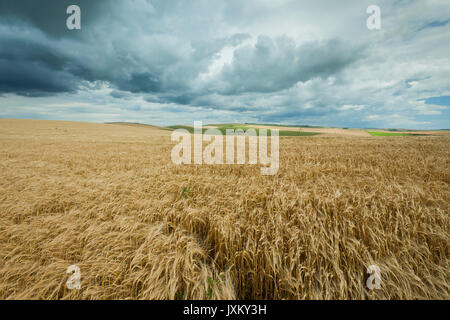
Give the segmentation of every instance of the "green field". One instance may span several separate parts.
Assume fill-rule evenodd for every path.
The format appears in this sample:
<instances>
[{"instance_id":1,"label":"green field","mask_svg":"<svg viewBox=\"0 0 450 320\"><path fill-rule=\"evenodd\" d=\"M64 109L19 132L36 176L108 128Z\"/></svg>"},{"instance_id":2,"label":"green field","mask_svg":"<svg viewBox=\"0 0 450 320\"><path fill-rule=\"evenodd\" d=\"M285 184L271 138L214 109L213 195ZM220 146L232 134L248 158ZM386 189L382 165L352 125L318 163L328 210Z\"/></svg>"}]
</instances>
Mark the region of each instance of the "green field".
<instances>
[{"instance_id":1,"label":"green field","mask_svg":"<svg viewBox=\"0 0 450 320\"><path fill-rule=\"evenodd\" d=\"M174 126L169 126L165 128L172 130L183 129L187 130L190 133L194 133L194 127L190 126L180 125L172 125ZM203 132L204 132L207 130L203 128Z\"/></svg>"},{"instance_id":2,"label":"green field","mask_svg":"<svg viewBox=\"0 0 450 320\"><path fill-rule=\"evenodd\" d=\"M404 133L400 133L384 132L367 132L372 136L410 136L411 134Z\"/></svg>"}]
</instances>

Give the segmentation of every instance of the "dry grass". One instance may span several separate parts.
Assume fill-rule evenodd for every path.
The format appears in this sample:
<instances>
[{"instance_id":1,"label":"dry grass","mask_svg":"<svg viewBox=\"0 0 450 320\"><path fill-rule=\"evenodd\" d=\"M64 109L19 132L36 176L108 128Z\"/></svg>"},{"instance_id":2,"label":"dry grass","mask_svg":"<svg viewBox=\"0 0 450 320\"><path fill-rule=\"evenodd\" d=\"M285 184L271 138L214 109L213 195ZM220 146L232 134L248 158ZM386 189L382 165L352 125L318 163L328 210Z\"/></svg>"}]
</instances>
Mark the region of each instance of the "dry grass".
<instances>
[{"instance_id":1,"label":"dry grass","mask_svg":"<svg viewBox=\"0 0 450 320\"><path fill-rule=\"evenodd\" d=\"M5 299L196 299L251 298L274 299L449 299L450 137L289 137L280 139L280 170L276 176L261 176L259 166L174 166L170 159L170 132L148 127L17 120L0 120L0 298ZM367 278L366 269L371 263L380 266L383 281L381 290L367 291L365 284ZM81 290L68 290L66 268L75 263L81 268Z\"/></svg>"}]
</instances>

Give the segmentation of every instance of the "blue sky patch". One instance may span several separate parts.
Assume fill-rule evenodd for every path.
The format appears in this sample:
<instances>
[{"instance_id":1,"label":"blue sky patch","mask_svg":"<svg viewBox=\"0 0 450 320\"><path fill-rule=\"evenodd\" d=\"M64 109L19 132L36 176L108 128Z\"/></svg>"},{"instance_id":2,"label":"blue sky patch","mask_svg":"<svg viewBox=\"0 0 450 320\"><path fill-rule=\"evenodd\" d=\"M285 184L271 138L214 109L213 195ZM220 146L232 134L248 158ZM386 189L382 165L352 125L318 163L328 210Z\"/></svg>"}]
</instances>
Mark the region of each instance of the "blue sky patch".
<instances>
[{"instance_id":1,"label":"blue sky patch","mask_svg":"<svg viewBox=\"0 0 450 320\"><path fill-rule=\"evenodd\" d=\"M432 97L425 99L424 99L426 104L431 104L445 106L450 106L450 96L440 96L438 97Z\"/></svg>"}]
</instances>

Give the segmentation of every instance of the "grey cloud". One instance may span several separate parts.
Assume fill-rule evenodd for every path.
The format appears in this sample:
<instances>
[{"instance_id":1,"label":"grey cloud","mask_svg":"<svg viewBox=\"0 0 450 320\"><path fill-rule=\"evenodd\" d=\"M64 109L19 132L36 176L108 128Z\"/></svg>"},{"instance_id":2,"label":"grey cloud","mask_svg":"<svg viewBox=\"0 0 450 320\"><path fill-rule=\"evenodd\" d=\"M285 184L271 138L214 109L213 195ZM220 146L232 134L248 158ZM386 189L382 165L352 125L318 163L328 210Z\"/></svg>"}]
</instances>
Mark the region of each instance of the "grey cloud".
<instances>
[{"instance_id":1,"label":"grey cloud","mask_svg":"<svg viewBox=\"0 0 450 320\"><path fill-rule=\"evenodd\" d=\"M245 92L274 92L289 88L300 81L306 81L317 77L326 78L335 74L362 57L362 47L357 47L347 44L340 40L334 39L323 42L310 42L297 47L293 40L287 37L281 37L274 40L266 36L260 36L254 46L248 45L235 50L233 62L225 67L222 74L223 80L227 85L225 90L225 94L237 94Z\"/></svg>"},{"instance_id":2,"label":"grey cloud","mask_svg":"<svg viewBox=\"0 0 450 320\"><path fill-rule=\"evenodd\" d=\"M80 81L79 76L85 72L82 66L62 49L58 47L52 46L41 39L37 39L40 35L36 33L12 31L4 28L0 28L0 93L13 93L30 96L36 96L75 91Z\"/></svg>"},{"instance_id":3,"label":"grey cloud","mask_svg":"<svg viewBox=\"0 0 450 320\"><path fill-rule=\"evenodd\" d=\"M426 24L419 29L419 31L425 29L429 28L433 28L442 27L446 25L450 22L450 19L445 19L447 20L437 21L432 21Z\"/></svg>"},{"instance_id":4,"label":"grey cloud","mask_svg":"<svg viewBox=\"0 0 450 320\"><path fill-rule=\"evenodd\" d=\"M26 1L19 4L2 4L6 16L29 21L32 25L27 29L44 32L39 42L22 36L15 41L1 37L5 49L1 51L3 61L10 66L20 64L18 68L3 66L4 71L8 71L8 78L3 78L0 92L14 92L20 94L46 94L70 91L75 91L80 81L108 81L113 88L131 93L146 94L152 93L158 95L155 101L198 105L195 99L210 92L210 86L202 92L192 88L198 76L205 71L221 50L227 46L236 47L252 37L247 33L235 33L224 37L184 39L163 32L146 34L136 29L138 40L129 39L131 30L124 33L124 26L108 21L100 16L100 12L120 18L121 23L128 13L138 8L128 9L124 2L111 9L100 0L95 6L90 2L76 1L82 8L83 18L89 12L88 18L97 15L99 22L83 27L78 39L63 42L50 38L56 35L66 38L65 33L57 30L67 30L60 20L47 24L45 17L51 14L65 19L65 15L57 14L69 4L64 1L49 5L44 2L38 7L35 2ZM327 77L339 71L356 60L360 55L353 47L347 47L342 41L332 40L322 43L309 43L298 47L289 37L281 37L274 40L266 36L260 36L255 46L244 46L235 51L232 65L225 67L218 81L223 81L226 85L224 90L219 91L223 94L240 94L246 92L274 92L288 88L297 82L316 77ZM169 12L163 3L157 1L152 3L151 9L159 13L162 17L150 17L154 20L163 19ZM20 86L13 79L24 79ZM50 9L47 13L42 11L43 7ZM139 37L143 38L145 43L139 43ZM33 65L26 65L28 60ZM154 26L155 21L149 23Z\"/></svg>"},{"instance_id":5,"label":"grey cloud","mask_svg":"<svg viewBox=\"0 0 450 320\"><path fill-rule=\"evenodd\" d=\"M114 98L119 99L123 99L128 100L132 98L133 96L134 95L126 91L114 90L109 94Z\"/></svg>"},{"instance_id":6,"label":"grey cloud","mask_svg":"<svg viewBox=\"0 0 450 320\"><path fill-rule=\"evenodd\" d=\"M141 93L143 92L148 93L159 92L161 89L161 81L157 75L147 72L141 73L135 73L131 75L130 79L120 79L114 80L120 90L127 91L134 93Z\"/></svg>"}]
</instances>

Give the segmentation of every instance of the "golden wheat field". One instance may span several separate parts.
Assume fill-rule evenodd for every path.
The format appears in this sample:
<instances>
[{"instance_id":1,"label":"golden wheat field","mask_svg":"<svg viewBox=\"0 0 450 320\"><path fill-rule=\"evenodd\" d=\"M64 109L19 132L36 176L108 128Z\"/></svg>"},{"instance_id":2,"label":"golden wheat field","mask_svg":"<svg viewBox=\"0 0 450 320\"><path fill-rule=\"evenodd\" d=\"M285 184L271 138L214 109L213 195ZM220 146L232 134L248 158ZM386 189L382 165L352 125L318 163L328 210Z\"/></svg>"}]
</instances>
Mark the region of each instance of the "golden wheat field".
<instances>
[{"instance_id":1,"label":"golden wheat field","mask_svg":"<svg viewBox=\"0 0 450 320\"><path fill-rule=\"evenodd\" d=\"M2 119L0 125L0 299L450 299L449 229L450 193L450 136L414 137L325 136L280 138L280 169L275 176L261 176L259 165L173 165L170 157L172 146L169 131L151 127L50 121ZM381 270L382 285L380 290L368 290L366 285L368 265L378 265ZM81 272L81 290L69 290L66 286L68 265L77 264Z\"/></svg>"}]
</instances>

